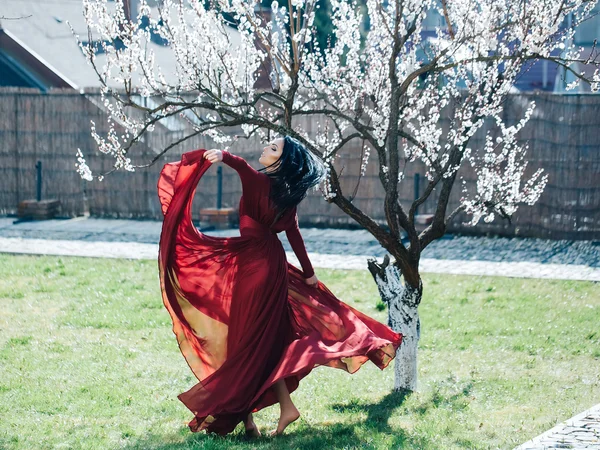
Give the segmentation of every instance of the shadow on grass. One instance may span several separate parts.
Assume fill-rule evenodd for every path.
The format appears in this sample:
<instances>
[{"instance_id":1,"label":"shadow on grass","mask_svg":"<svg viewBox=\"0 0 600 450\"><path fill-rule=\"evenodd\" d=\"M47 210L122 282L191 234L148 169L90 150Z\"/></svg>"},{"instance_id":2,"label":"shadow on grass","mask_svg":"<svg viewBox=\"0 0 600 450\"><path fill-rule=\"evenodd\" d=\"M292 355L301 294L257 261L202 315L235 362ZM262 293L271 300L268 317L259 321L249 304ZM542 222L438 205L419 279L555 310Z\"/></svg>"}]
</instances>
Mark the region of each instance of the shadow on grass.
<instances>
[{"instance_id":1,"label":"shadow on grass","mask_svg":"<svg viewBox=\"0 0 600 450\"><path fill-rule=\"evenodd\" d=\"M353 400L346 404L334 404L330 408L342 414L348 413L349 417L341 423L308 425L304 422L292 427L286 435L275 438L263 437L250 441L245 438L240 426L234 433L224 437L199 433L190 433L186 427L181 429L180 433L168 435L148 434L143 438L124 447L129 450L175 450L188 449L192 450L233 449L274 449L296 448L316 450L343 448L381 448L379 440L384 438L387 448L429 448L427 439L407 435L403 429L393 429L389 426L388 421L393 412L401 406L410 393L404 392L395 392L387 395L378 402L366 403ZM352 418L353 413L367 412L366 420Z\"/></svg>"},{"instance_id":2,"label":"shadow on grass","mask_svg":"<svg viewBox=\"0 0 600 450\"><path fill-rule=\"evenodd\" d=\"M330 408L339 413L350 413L367 412L367 418L364 422L364 426L369 429L379 432L390 432L392 431L389 425L388 421L393 412L402 405L411 392L407 391L392 392L383 397L379 402L367 403L361 402L355 399L351 400L345 404L332 404Z\"/></svg>"}]
</instances>

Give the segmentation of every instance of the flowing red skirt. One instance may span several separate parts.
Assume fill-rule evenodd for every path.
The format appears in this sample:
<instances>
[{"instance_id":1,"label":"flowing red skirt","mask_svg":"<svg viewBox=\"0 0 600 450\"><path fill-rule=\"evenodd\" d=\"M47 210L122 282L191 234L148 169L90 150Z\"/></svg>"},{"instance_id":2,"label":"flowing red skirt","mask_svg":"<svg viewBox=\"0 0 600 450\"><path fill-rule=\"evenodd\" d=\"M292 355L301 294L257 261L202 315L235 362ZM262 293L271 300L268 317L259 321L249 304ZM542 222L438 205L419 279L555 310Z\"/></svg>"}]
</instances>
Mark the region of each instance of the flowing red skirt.
<instances>
[{"instance_id":1,"label":"flowing red skirt","mask_svg":"<svg viewBox=\"0 0 600 450\"><path fill-rule=\"evenodd\" d=\"M272 385L283 378L290 392L297 388L301 379L315 367L321 365L339 368L354 374L368 359L382 369L389 364L402 340L402 335L340 301L320 282L315 288L306 284L301 271L287 262L284 249L276 234L247 215L240 216L240 237L216 237L205 235L195 228L191 219L191 205L198 181L212 164L203 157L204 149L184 154L181 161L164 165L158 184L158 191L164 217L159 249L159 269L163 301L173 321L173 330L182 353L199 382L178 397L195 415L188 427L195 432L203 429L220 434L230 433L247 415L277 402Z\"/></svg>"}]
</instances>

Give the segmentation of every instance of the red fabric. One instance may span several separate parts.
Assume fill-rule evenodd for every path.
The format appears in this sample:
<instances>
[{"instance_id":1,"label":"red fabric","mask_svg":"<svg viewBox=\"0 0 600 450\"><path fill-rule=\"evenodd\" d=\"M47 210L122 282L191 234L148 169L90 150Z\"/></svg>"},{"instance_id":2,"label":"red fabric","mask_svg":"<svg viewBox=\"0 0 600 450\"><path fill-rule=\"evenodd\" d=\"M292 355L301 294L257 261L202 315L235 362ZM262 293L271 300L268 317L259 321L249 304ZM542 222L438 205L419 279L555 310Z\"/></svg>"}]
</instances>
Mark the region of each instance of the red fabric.
<instances>
[{"instance_id":1,"label":"red fabric","mask_svg":"<svg viewBox=\"0 0 600 450\"><path fill-rule=\"evenodd\" d=\"M270 180L268 176L255 170L242 158L234 155L227 151L223 151L223 162L236 170L241 178L243 193L239 207L239 216L246 215L256 218L263 223L270 225L275 218L269 199ZM310 278L315 273L306 251L304 242L299 230L297 212L297 207L279 218L274 230L278 233L285 230L287 238L300 263L305 278Z\"/></svg>"},{"instance_id":2,"label":"red fabric","mask_svg":"<svg viewBox=\"0 0 600 450\"><path fill-rule=\"evenodd\" d=\"M212 164L203 157L205 149L185 153L180 161L164 165L158 184L158 193L164 215L159 251L159 269L163 302L173 321L173 330L183 355L199 382L178 397L195 415L189 426L192 431L205 430L222 434L230 433L247 414L277 402L272 386L277 380L284 379L291 393L297 388L300 380L319 364L339 368L353 373L368 359L382 369L389 364L402 340L402 335L340 301L320 282L313 288L303 281L313 273L297 224L296 210L285 213L272 228L275 213L269 201L270 180L267 175L256 171L242 159L224 151L222 160L238 172L242 181L243 194L240 203L240 237L216 237L204 235L191 222L191 205L198 181ZM276 234L285 231L302 266L304 273L286 261L285 251Z\"/></svg>"}]
</instances>

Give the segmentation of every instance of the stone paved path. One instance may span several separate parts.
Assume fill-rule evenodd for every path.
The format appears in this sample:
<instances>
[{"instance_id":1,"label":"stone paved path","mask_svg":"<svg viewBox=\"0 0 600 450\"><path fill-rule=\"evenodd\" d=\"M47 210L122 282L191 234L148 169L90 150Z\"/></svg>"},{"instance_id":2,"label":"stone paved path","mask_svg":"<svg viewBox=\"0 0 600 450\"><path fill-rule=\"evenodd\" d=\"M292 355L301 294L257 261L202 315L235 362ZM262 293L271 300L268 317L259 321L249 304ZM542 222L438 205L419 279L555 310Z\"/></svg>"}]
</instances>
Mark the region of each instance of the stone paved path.
<instances>
[{"instance_id":1,"label":"stone paved path","mask_svg":"<svg viewBox=\"0 0 600 450\"><path fill-rule=\"evenodd\" d=\"M600 241L554 241L542 239L479 237L446 235L425 248L421 266L424 272L436 272L460 274L513 276L600 281ZM86 256L137 257L154 258L162 223L157 221L118 220L87 218L82 217L73 219L23 222L15 223L15 218L0 218L0 251L41 253L45 252ZM352 269L365 269L366 258L376 256L381 258L387 253L368 232L361 230L306 228L300 227L308 251L316 267L342 267ZM239 236L239 229L205 231L208 235L221 236ZM284 232L279 235L292 263L296 262ZM37 242L36 240L55 241L51 242ZM155 244L146 247L141 244Z\"/></svg>"},{"instance_id":2,"label":"stone paved path","mask_svg":"<svg viewBox=\"0 0 600 450\"><path fill-rule=\"evenodd\" d=\"M600 404L591 408L560 424L531 440L517 447L513 450L537 450L560 449L600 449Z\"/></svg>"},{"instance_id":3,"label":"stone paved path","mask_svg":"<svg viewBox=\"0 0 600 450\"><path fill-rule=\"evenodd\" d=\"M579 265L546 264L529 262L511 262L444 260L422 258L420 268L423 273L442 273L472 275L506 276L513 277L600 281L600 269ZM74 240L7 238L0 237L0 252L11 253L95 257L142 259L157 259L159 245L134 242L106 242ZM324 254L309 251L309 258L315 268L366 269L367 259L374 255ZM286 256L291 263L298 266L299 262L293 252L286 250Z\"/></svg>"}]
</instances>

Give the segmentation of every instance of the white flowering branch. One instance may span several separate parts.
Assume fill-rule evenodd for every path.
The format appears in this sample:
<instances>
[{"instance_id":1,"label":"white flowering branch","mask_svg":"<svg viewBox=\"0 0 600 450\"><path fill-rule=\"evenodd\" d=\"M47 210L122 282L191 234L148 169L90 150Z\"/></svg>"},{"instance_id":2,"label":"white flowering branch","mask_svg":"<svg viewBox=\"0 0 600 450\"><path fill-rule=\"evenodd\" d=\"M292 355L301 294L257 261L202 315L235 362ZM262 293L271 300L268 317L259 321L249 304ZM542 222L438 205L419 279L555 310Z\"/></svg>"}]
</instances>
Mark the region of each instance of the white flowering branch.
<instances>
[{"instance_id":1,"label":"white flowering branch","mask_svg":"<svg viewBox=\"0 0 600 450\"><path fill-rule=\"evenodd\" d=\"M132 170L152 164L173 147L196 135L205 135L224 145L233 141L226 129L240 126L246 138L288 134L300 140L325 163L327 170L322 195L371 232L396 259L408 282L418 287L418 262L422 249L445 232L449 223L460 211L472 215L472 224L499 216L509 218L522 203L533 204L540 196L547 180L540 169L529 177L525 176L527 146L519 143L517 136L535 110L530 108L517 126L508 126L500 119L506 98L525 62L545 60L555 64L595 91L600 87L598 51L586 56L572 44L576 26L589 17L596 0L442 0L402 0L387 2L376 0L331 0L333 36L324 49L315 38L317 0L272 1L269 21L259 1L213 0L209 9L202 0L163 0L156 8L141 0L137 16L128 19L121 0L83 0L85 18L88 26L88 43L80 46L101 81L104 107L108 115L108 131L102 136L92 124L91 133L100 151L115 158L114 169ZM379 179L386 192L384 206L387 229L352 204L372 152L378 155ZM133 145L166 120L180 120L185 134L162 146L149 164L132 165L130 155ZM339 151L355 140L360 141L362 163L355 188L349 197L342 192L334 162ZM418 162L425 165L428 185L407 211L399 202L399 191L407 165ZM415 225L417 209L436 191L436 211L431 225L418 234ZM154 36L166 41L173 62L167 67L158 66L151 42ZM457 179L463 184L461 204L449 213L446 208ZM485 124L493 123L482 148L475 148L469 143ZM469 164L478 176L473 190L466 186L459 171ZM79 150L77 167L84 179L105 176L92 174ZM425 38L424 23L430 17L440 18L433 37ZM255 87L261 71L265 72L271 85L266 90ZM296 123L300 118L314 121L313 131L302 130ZM594 69L592 75L576 69L579 65ZM443 127L441 118L450 118L450 127ZM405 246L400 238L405 233L410 243Z\"/></svg>"}]
</instances>

